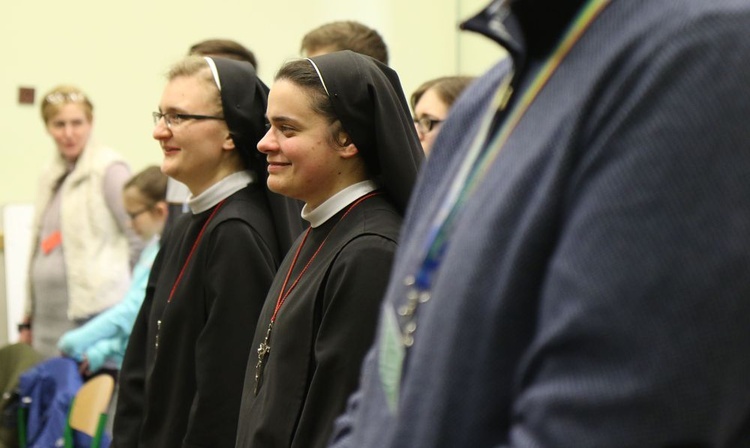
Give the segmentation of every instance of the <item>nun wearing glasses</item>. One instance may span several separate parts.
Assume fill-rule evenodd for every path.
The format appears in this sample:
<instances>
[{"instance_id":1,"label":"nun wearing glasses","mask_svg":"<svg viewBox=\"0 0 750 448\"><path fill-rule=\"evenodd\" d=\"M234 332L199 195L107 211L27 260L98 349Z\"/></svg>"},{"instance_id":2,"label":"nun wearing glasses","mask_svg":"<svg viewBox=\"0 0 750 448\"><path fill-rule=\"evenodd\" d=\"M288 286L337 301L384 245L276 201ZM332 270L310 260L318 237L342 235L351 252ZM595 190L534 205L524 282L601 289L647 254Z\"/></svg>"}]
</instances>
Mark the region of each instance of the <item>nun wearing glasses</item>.
<instances>
[{"instance_id":1,"label":"nun wearing glasses","mask_svg":"<svg viewBox=\"0 0 750 448\"><path fill-rule=\"evenodd\" d=\"M254 148L265 131L266 88L249 63L226 59L191 56L172 66L155 117L153 136L163 151L162 172L190 187L189 213L179 218L171 232L164 237L163 247L155 261L142 308L135 323L122 368L120 389L114 427L114 445L118 448L229 447L234 445L244 372L259 312L283 255L302 228L295 202L266 190L266 164Z\"/></svg>"},{"instance_id":2,"label":"nun wearing glasses","mask_svg":"<svg viewBox=\"0 0 750 448\"><path fill-rule=\"evenodd\" d=\"M327 445L334 419L344 410L346 399L357 386L361 362L373 339L381 302L386 287L404 213L423 154L397 74L393 70L371 58L348 50L285 63L277 74L269 95L267 115L271 127L257 146L268 162L268 185L271 190L306 203L301 214L310 226L287 254L275 278L256 327L243 390L237 447L276 447L319 448Z\"/></svg>"}]
</instances>

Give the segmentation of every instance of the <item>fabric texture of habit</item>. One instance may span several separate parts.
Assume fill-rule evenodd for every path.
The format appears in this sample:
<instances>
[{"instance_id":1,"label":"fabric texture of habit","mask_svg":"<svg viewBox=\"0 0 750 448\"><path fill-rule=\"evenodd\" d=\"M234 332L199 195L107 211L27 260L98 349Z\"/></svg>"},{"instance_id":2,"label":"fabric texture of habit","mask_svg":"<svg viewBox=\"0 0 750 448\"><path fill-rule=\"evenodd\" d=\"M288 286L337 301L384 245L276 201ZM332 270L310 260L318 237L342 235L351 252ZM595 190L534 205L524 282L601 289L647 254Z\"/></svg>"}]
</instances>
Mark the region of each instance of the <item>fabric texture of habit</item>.
<instances>
[{"instance_id":1,"label":"fabric texture of habit","mask_svg":"<svg viewBox=\"0 0 750 448\"><path fill-rule=\"evenodd\" d=\"M388 353L400 343L385 323L408 299L404 279L422 267L424 245L457 169L467 157L485 116L496 113L490 102L512 68L515 73L513 98L505 111L514 109L577 15L552 13L566 0L496 1L467 25L502 43L511 53L465 91L452 108L420 176L405 221L375 343L364 363L360 387L336 427L332 448L517 447L639 448L690 447L741 448L750 446L750 275L750 202L747 197L750 168L750 63L750 4L744 0L611 0L580 36L523 115L457 217L448 245L432 281L431 299L418 307L415 340L400 363ZM525 40L538 23L546 23L545 33ZM495 124L502 125L507 115L499 113Z\"/></svg>"},{"instance_id":2,"label":"fabric texture of habit","mask_svg":"<svg viewBox=\"0 0 750 448\"><path fill-rule=\"evenodd\" d=\"M266 157L257 150L257 143L266 131L265 112L269 88L255 75L255 83L247 84L247 66L239 61L225 58L213 57L212 59L217 68L221 84L222 105L226 121L233 139L247 167L256 174L258 184L265 186L268 175ZM263 187L271 212L271 216L276 229L280 252L283 256L304 228L304 223L299 216L303 204L299 201L275 193Z\"/></svg>"},{"instance_id":3,"label":"fabric texture of habit","mask_svg":"<svg viewBox=\"0 0 750 448\"><path fill-rule=\"evenodd\" d=\"M245 366L256 321L267 292L285 249L283 240L294 241L293 229L301 220L293 210L287 216L273 215L268 203L273 194L268 192L264 181L257 180L229 195L216 212L217 204L202 212L182 216L164 239L150 276L145 299L135 324L123 364L114 431L114 447L125 448L229 447L234 444ZM255 144L262 136L267 90L248 63L215 58L215 62L220 80L223 112L236 145L248 162L255 152ZM178 276L204 224L216 210L179 281ZM252 160L249 165L258 175L263 161ZM174 294L170 302L170 294L175 284Z\"/></svg>"},{"instance_id":4,"label":"fabric texture of habit","mask_svg":"<svg viewBox=\"0 0 750 448\"><path fill-rule=\"evenodd\" d=\"M335 417L343 411L348 396L356 388L362 359L373 340L378 312L387 282L402 220L402 211L408 201L423 155L397 75L393 70L369 57L346 51L311 58L318 68L338 117L362 155L369 171L381 188L381 193L364 200L342 219L349 205L310 232L292 272L289 283L293 282L325 239L324 245L281 307L270 338L270 353L266 359L257 395L255 393L256 349L264 340L279 294L301 238L288 253L278 272L264 305L253 340L253 352L248 360L238 431L237 448L272 447L317 448L326 446Z\"/></svg>"}]
</instances>

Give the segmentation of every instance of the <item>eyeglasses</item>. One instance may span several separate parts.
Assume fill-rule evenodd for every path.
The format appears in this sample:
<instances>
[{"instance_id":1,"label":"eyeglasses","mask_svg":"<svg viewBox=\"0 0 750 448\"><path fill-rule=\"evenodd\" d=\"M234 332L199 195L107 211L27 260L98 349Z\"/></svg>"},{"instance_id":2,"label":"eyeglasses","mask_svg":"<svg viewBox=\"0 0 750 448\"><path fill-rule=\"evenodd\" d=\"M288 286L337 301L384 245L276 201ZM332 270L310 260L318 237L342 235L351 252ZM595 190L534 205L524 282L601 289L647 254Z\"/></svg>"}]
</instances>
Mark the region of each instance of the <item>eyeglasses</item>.
<instances>
[{"instance_id":1,"label":"eyeglasses","mask_svg":"<svg viewBox=\"0 0 750 448\"><path fill-rule=\"evenodd\" d=\"M442 123L445 120L438 120L432 119L426 116L424 116L418 119L414 119L414 123L417 129L420 133L425 134L429 132L438 124Z\"/></svg>"},{"instance_id":2,"label":"eyeglasses","mask_svg":"<svg viewBox=\"0 0 750 448\"><path fill-rule=\"evenodd\" d=\"M131 221L135 220L137 217L146 212L151 210L154 206L149 206L135 212L126 212L129 217Z\"/></svg>"},{"instance_id":3,"label":"eyeglasses","mask_svg":"<svg viewBox=\"0 0 750 448\"><path fill-rule=\"evenodd\" d=\"M153 112L152 114L155 126L163 117L168 128L172 129L172 126L179 126L183 121L190 120L224 120L224 117L203 115L185 114L167 112L169 113Z\"/></svg>"}]
</instances>

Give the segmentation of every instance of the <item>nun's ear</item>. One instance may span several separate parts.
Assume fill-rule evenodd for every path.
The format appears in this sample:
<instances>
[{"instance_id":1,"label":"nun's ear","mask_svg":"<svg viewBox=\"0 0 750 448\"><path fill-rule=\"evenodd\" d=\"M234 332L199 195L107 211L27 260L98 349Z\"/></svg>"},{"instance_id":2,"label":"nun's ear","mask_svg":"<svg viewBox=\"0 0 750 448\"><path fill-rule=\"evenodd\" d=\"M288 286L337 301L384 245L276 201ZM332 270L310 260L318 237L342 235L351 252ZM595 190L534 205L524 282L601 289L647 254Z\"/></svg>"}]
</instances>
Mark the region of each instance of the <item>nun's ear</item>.
<instances>
[{"instance_id":1,"label":"nun's ear","mask_svg":"<svg viewBox=\"0 0 750 448\"><path fill-rule=\"evenodd\" d=\"M231 135L231 134L228 133L222 146L223 149L228 150L234 150L236 147L235 143Z\"/></svg>"},{"instance_id":2,"label":"nun's ear","mask_svg":"<svg viewBox=\"0 0 750 448\"><path fill-rule=\"evenodd\" d=\"M339 147L338 152L345 158L349 158L354 156L359 153L358 149L347 132L341 130L338 134L336 140Z\"/></svg>"}]
</instances>

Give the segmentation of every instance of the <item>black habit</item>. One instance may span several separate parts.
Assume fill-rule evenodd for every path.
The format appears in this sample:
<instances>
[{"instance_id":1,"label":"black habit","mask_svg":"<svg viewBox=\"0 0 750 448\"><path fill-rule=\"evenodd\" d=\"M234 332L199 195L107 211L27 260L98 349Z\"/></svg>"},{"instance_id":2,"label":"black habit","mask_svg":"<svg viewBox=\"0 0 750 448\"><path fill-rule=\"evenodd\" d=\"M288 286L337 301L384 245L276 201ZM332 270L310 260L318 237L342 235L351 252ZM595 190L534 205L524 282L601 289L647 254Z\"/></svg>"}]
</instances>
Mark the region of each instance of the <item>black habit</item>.
<instances>
[{"instance_id":1,"label":"black habit","mask_svg":"<svg viewBox=\"0 0 750 448\"><path fill-rule=\"evenodd\" d=\"M307 239L301 236L287 254L275 278L258 322L247 367L237 437L237 448L321 448L327 446L334 419L344 410L347 398L357 387L361 363L373 340L380 304L387 285L402 219L423 154L398 77L393 70L371 58L347 50L309 59L322 81L337 116L357 147L371 178L379 188L378 193L358 203L355 198L335 215L311 230ZM279 309L268 342L266 335L290 266L294 266L284 291L288 290L318 249L317 254ZM264 341L270 344L270 352L259 357ZM296 262L295 253L304 241ZM256 382L256 370L262 373Z\"/></svg>"},{"instance_id":2,"label":"black habit","mask_svg":"<svg viewBox=\"0 0 750 448\"><path fill-rule=\"evenodd\" d=\"M280 260L301 229L298 206L295 202L269 191L265 185L266 159L258 158L255 146L265 131L265 111L267 88L256 76L250 63L218 58L205 58L220 79L223 116L246 168L254 174L256 181L233 193L206 211L182 216L170 232L162 237L162 247L152 268L145 299L134 326L123 363L114 429L114 446L118 448L177 448L204 447L221 448L234 446L244 373L258 316Z\"/></svg>"},{"instance_id":3,"label":"black habit","mask_svg":"<svg viewBox=\"0 0 750 448\"><path fill-rule=\"evenodd\" d=\"M275 233L261 188L252 184L228 197L207 227L169 303L168 298L197 235L216 206L200 214L186 214L179 219L153 266L145 300L132 332L122 372L115 433L116 447L232 447L234 442L245 364L251 349L251 340L257 318L279 262Z\"/></svg>"},{"instance_id":4,"label":"black habit","mask_svg":"<svg viewBox=\"0 0 750 448\"><path fill-rule=\"evenodd\" d=\"M322 248L280 309L270 339L271 351L264 366L258 396L254 394L258 346L263 342L277 299L297 247L289 252L275 279L258 322L247 369L238 435L238 447L324 447L330 434L330 423L343 411L347 397L356 388L361 362L374 337L376 320L397 245L401 216L382 194L364 200L341 220L346 208L320 226L312 230L300 253L287 287L294 281L323 240L331 233Z\"/></svg>"}]
</instances>

